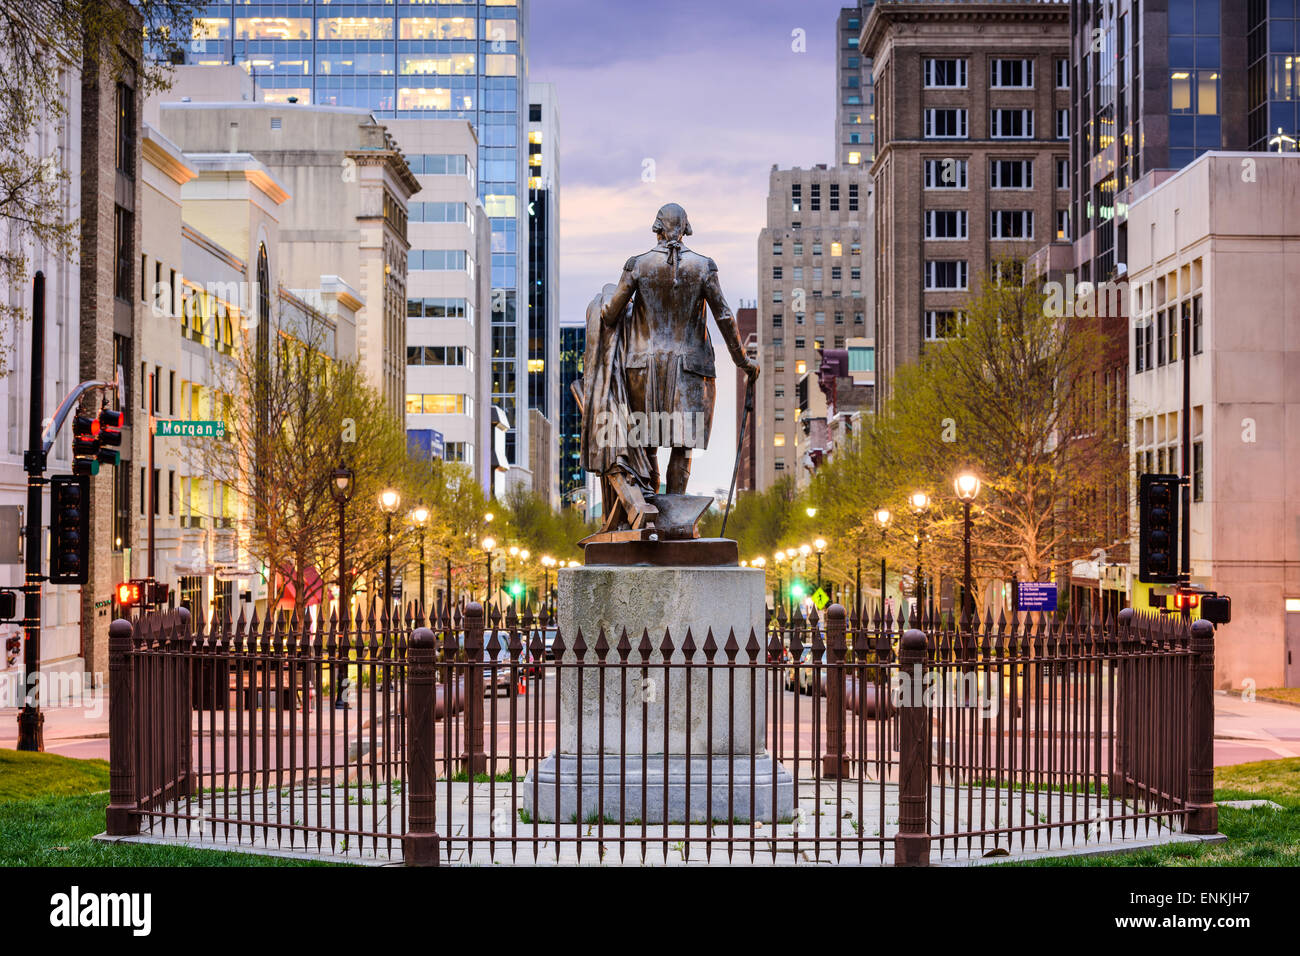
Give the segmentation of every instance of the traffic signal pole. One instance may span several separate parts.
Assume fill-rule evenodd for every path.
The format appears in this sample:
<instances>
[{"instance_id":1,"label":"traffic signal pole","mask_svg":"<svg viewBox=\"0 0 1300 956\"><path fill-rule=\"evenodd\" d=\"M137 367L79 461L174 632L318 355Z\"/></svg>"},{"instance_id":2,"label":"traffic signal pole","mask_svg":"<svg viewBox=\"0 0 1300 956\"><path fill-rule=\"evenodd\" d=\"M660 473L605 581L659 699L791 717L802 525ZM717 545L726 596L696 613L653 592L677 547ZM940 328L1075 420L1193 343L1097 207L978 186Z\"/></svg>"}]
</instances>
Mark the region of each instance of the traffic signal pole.
<instances>
[{"instance_id":1,"label":"traffic signal pole","mask_svg":"<svg viewBox=\"0 0 1300 956\"><path fill-rule=\"evenodd\" d=\"M36 271L33 283L31 370L31 388L29 406L29 444L24 456L24 468L28 477L28 493L25 520L24 642L24 677L27 684L23 707L18 716L18 737L16 749L22 751L43 751L43 715L40 710L40 644L42 617L42 584L47 579L42 573L43 490L48 481L44 475L48 454L61 427L84 393L93 389L115 389L120 404L124 389L123 373L120 364L113 382L87 381L79 383L61 402L47 426L43 422L45 343L45 279L43 271Z\"/></svg>"},{"instance_id":2,"label":"traffic signal pole","mask_svg":"<svg viewBox=\"0 0 1300 956\"><path fill-rule=\"evenodd\" d=\"M25 516L24 649L24 676L26 687L23 707L18 716L18 737L16 749L20 751L43 751L43 715L39 708L39 683L42 580L41 534L43 523L43 499L45 452L42 441L44 383L45 277L41 270L34 275L32 316L31 389L29 405L29 443L25 458L27 477L27 504Z\"/></svg>"},{"instance_id":3,"label":"traffic signal pole","mask_svg":"<svg viewBox=\"0 0 1300 956\"><path fill-rule=\"evenodd\" d=\"M1181 317L1182 347L1183 366L1181 428L1182 453L1180 457L1180 473L1183 480L1181 488L1182 533L1181 550L1181 570L1185 583L1190 583L1190 539L1191 466L1190 373L1191 343L1190 338L1190 309L1184 309ZM1184 617L1190 615L1184 610Z\"/></svg>"},{"instance_id":4,"label":"traffic signal pole","mask_svg":"<svg viewBox=\"0 0 1300 956\"><path fill-rule=\"evenodd\" d=\"M154 418L156 413L155 402L156 391L155 372L149 374L148 423L148 449L147 453L148 465L147 486L148 492L147 528L147 576L150 582L155 581L155 527L157 480L155 476L154 456L155 452L155 425Z\"/></svg>"}]
</instances>

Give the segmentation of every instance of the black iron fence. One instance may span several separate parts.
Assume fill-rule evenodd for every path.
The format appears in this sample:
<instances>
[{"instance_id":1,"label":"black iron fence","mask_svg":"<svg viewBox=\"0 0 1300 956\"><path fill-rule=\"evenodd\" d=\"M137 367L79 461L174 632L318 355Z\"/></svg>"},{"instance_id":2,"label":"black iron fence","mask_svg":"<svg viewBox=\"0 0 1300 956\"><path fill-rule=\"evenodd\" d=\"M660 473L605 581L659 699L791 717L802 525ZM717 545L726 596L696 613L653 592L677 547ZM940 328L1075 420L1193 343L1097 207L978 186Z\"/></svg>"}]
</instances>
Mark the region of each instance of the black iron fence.
<instances>
[{"instance_id":1,"label":"black iron fence","mask_svg":"<svg viewBox=\"0 0 1300 956\"><path fill-rule=\"evenodd\" d=\"M766 633L559 631L528 612L485 621L479 604L423 620L414 615L313 623L283 617L195 624L183 609L110 626L111 787L107 833L187 840L223 848L304 852L353 861L452 862L694 862L710 860L914 864L1077 846L1106 845L1177 832L1213 833L1218 826L1211 794L1213 626L1124 612L1117 621L998 618L963 625L936 616L913 621L847 616L843 608L770 623Z\"/></svg>"}]
</instances>

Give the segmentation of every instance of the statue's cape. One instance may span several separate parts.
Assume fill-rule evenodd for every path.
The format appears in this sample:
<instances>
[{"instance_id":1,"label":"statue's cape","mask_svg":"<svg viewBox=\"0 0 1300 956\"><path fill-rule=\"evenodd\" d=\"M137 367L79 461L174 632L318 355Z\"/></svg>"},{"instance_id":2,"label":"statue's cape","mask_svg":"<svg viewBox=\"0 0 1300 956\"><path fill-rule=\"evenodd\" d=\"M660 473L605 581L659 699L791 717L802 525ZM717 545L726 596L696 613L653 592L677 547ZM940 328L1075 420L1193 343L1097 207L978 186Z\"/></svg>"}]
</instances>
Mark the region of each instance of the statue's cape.
<instances>
[{"instance_id":1,"label":"statue's cape","mask_svg":"<svg viewBox=\"0 0 1300 956\"><path fill-rule=\"evenodd\" d=\"M628 445L630 428L626 375L623 364L626 315L608 327L601 320L602 307L609 301L613 287L609 286L606 291L595 296L587 308L583 382L583 408L580 455L582 467L601 476L620 468L638 479L641 484L648 487L650 471L648 455L644 447Z\"/></svg>"}]
</instances>

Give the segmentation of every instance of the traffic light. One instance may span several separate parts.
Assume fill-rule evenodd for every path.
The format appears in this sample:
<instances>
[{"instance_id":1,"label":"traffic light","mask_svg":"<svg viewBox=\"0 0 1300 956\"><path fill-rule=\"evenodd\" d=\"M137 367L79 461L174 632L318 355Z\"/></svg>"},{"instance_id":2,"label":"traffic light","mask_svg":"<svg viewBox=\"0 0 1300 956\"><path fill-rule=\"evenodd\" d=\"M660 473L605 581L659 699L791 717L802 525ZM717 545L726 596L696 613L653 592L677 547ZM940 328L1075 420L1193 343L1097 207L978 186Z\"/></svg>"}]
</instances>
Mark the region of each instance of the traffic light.
<instances>
[{"instance_id":1,"label":"traffic light","mask_svg":"<svg viewBox=\"0 0 1300 956\"><path fill-rule=\"evenodd\" d=\"M167 583L156 581L149 581L147 584L147 603L153 607L160 607L168 602L170 591L170 587Z\"/></svg>"},{"instance_id":2,"label":"traffic light","mask_svg":"<svg viewBox=\"0 0 1300 956\"><path fill-rule=\"evenodd\" d=\"M135 580L120 583L117 587L115 594L117 602L122 609L133 608L140 604L144 594L143 582Z\"/></svg>"},{"instance_id":3,"label":"traffic light","mask_svg":"<svg viewBox=\"0 0 1300 956\"><path fill-rule=\"evenodd\" d=\"M73 470L76 475L97 475L99 466L98 454L99 450L100 420L96 417L76 415L73 422Z\"/></svg>"},{"instance_id":4,"label":"traffic light","mask_svg":"<svg viewBox=\"0 0 1300 956\"><path fill-rule=\"evenodd\" d=\"M790 584L789 591L791 599L797 602L802 601L805 596L805 588L801 581L795 581Z\"/></svg>"},{"instance_id":5,"label":"traffic light","mask_svg":"<svg viewBox=\"0 0 1300 956\"><path fill-rule=\"evenodd\" d=\"M99 428L99 446L96 457L98 462L115 468L120 464L121 454L117 447L121 445L122 437L121 431L124 421L124 412L104 408L100 413L98 418Z\"/></svg>"},{"instance_id":6,"label":"traffic light","mask_svg":"<svg viewBox=\"0 0 1300 956\"><path fill-rule=\"evenodd\" d=\"M523 586L519 581L515 581L510 584L508 589L513 598L517 598L523 594Z\"/></svg>"},{"instance_id":7,"label":"traffic light","mask_svg":"<svg viewBox=\"0 0 1300 956\"><path fill-rule=\"evenodd\" d=\"M1164 474L1141 474L1139 481L1139 578L1143 583L1177 583L1180 579L1178 564L1178 533L1180 476Z\"/></svg>"},{"instance_id":8,"label":"traffic light","mask_svg":"<svg viewBox=\"0 0 1300 956\"><path fill-rule=\"evenodd\" d=\"M1201 615L1202 619L1218 624L1226 624L1231 622L1231 596L1213 593L1205 595L1201 603Z\"/></svg>"},{"instance_id":9,"label":"traffic light","mask_svg":"<svg viewBox=\"0 0 1300 956\"><path fill-rule=\"evenodd\" d=\"M1200 605L1201 595L1198 591L1179 589L1172 595L1172 608L1179 611L1189 611L1194 610Z\"/></svg>"},{"instance_id":10,"label":"traffic light","mask_svg":"<svg viewBox=\"0 0 1300 956\"><path fill-rule=\"evenodd\" d=\"M85 584L87 580L90 530L89 517L90 484L88 474L54 475L51 480L51 561L50 582L56 584Z\"/></svg>"},{"instance_id":11,"label":"traffic light","mask_svg":"<svg viewBox=\"0 0 1300 956\"><path fill-rule=\"evenodd\" d=\"M17 592L11 589L4 589L0 591L0 622L5 622L14 620L17 616Z\"/></svg>"}]
</instances>

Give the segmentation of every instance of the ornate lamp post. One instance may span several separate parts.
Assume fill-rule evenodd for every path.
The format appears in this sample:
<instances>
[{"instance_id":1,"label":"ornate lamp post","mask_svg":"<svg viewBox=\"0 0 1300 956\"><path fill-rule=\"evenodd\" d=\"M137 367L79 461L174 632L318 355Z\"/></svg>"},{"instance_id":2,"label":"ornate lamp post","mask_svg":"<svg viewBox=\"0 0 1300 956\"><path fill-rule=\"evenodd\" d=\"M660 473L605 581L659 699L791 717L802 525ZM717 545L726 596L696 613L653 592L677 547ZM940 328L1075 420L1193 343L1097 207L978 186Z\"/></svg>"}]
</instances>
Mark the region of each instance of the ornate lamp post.
<instances>
[{"instance_id":1,"label":"ornate lamp post","mask_svg":"<svg viewBox=\"0 0 1300 956\"><path fill-rule=\"evenodd\" d=\"M916 568L916 601L918 613L923 607L925 598L922 552L925 529L925 512L930 503L929 495L922 491L916 491L909 498L909 502L918 519L918 528L916 538L916 549L917 553Z\"/></svg>"},{"instance_id":2,"label":"ornate lamp post","mask_svg":"<svg viewBox=\"0 0 1300 956\"><path fill-rule=\"evenodd\" d=\"M784 591L784 583L783 570L781 566L787 556L785 550L777 550L774 554L773 558L776 566L778 578L778 589L776 593L776 607L779 609Z\"/></svg>"},{"instance_id":3,"label":"ornate lamp post","mask_svg":"<svg viewBox=\"0 0 1300 956\"><path fill-rule=\"evenodd\" d=\"M425 581L425 558L424 537L425 527L430 515L430 511L421 504L414 509L411 515L412 520L416 526L417 530L419 557L419 603L421 614L425 609L426 604Z\"/></svg>"},{"instance_id":4,"label":"ornate lamp post","mask_svg":"<svg viewBox=\"0 0 1300 956\"><path fill-rule=\"evenodd\" d=\"M385 606L391 618L392 612L392 517L400 504L400 496L396 490L387 489L379 494L379 504L386 517L386 529L385 580L385 588L384 592Z\"/></svg>"},{"instance_id":5,"label":"ornate lamp post","mask_svg":"<svg viewBox=\"0 0 1300 956\"><path fill-rule=\"evenodd\" d=\"M881 541L881 575L880 579L881 595L881 616L883 621L886 608L886 558L884 544L888 526L892 517L890 510L882 507L877 509L875 513L875 519L880 529Z\"/></svg>"},{"instance_id":6,"label":"ornate lamp post","mask_svg":"<svg viewBox=\"0 0 1300 956\"><path fill-rule=\"evenodd\" d=\"M954 489L963 506L964 518L964 558L962 616L968 620L974 615L974 606L972 589L971 544L971 507L981 488L981 481L974 472L967 470L958 475L954 481Z\"/></svg>"},{"instance_id":7,"label":"ornate lamp post","mask_svg":"<svg viewBox=\"0 0 1300 956\"><path fill-rule=\"evenodd\" d=\"M492 571L493 551L496 546L496 540L489 535L483 539L481 544L486 556L486 582L485 599L484 603L485 607L490 606L492 594L492 587L491 583L492 575Z\"/></svg>"},{"instance_id":8,"label":"ornate lamp post","mask_svg":"<svg viewBox=\"0 0 1300 956\"><path fill-rule=\"evenodd\" d=\"M562 563L548 555L543 555L540 560L543 567L543 591L541 605L542 622L544 627L547 621L547 618L550 601L549 572L550 568Z\"/></svg>"},{"instance_id":9,"label":"ornate lamp post","mask_svg":"<svg viewBox=\"0 0 1300 956\"><path fill-rule=\"evenodd\" d=\"M350 605L350 593L347 585L345 523L345 507L353 492L354 484L354 472L341 462L331 474L331 493L339 508L338 532L339 536L338 567L338 606L342 629L345 635L349 627ZM341 674L339 678L334 680L334 707L339 708L347 708L347 702L344 692L344 678Z\"/></svg>"},{"instance_id":10,"label":"ornate lamp post","mask_svg":"<svg viewBox=\"0 0 1300 956\"><path fill-rule=\"evenodd\" d=\"M827 546L825 539L818 537L813 543L817 556L817 586L819 590L822 588L822 556Z\"/></svg>"}]
</instances>

